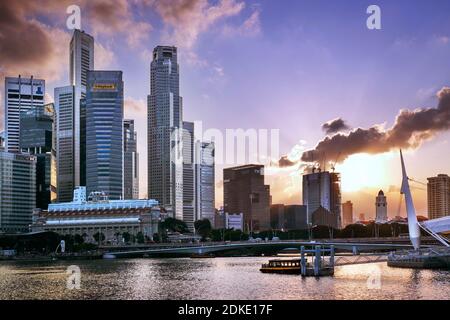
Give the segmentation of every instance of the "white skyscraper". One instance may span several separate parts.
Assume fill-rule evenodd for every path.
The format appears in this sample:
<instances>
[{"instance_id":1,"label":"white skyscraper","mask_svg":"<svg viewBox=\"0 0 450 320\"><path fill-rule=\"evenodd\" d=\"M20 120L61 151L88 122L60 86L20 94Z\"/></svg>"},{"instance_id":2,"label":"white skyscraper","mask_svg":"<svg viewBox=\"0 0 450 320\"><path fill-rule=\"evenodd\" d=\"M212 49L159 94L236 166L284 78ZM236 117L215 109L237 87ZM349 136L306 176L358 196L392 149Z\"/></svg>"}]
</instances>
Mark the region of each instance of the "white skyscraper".
<instances>
[{"instance_id":1,"label":"white skyscraper","mask_svg":"<svg viewBox=\"0 0 450 320\"><path fill-rule=\"evenodd\" d=\"M179 67L177 61L177 48L168 46L157 46L153 51L153 59L150 72L150 94L148 98L148 197L159 201L160 205L172 210L174 218L183 220L183 170L182 147L182 99L179 94Z\"/></svg>"},{"instance_id":2,"label":"white skyscraper","mask_svg":"<svg viewBox=\"0 0 450 320\"><path fill-rule=\"evenodd\" d=\"M45 81L41 79L27 78L22 78L19 74L19 77L5 77L5 110L4 114L5 124L5 148L7 152L20 153L20 116L33 108L43 109L44 103L45 85Z\"/></svg>"},{"instance_id":3,"label":"white skyscraper","mask_svg":"<svg viewBox=\"0 0 450 320\"><path fill-rule=\"evenodd\" d=\"M375 202L376 210L376 222L378 223L382 223L387 222L388 219L387 214L387 201L383 191L381 190L380 190L377 197L376 198L376 204Z\"/></svg>"}]
</instances>

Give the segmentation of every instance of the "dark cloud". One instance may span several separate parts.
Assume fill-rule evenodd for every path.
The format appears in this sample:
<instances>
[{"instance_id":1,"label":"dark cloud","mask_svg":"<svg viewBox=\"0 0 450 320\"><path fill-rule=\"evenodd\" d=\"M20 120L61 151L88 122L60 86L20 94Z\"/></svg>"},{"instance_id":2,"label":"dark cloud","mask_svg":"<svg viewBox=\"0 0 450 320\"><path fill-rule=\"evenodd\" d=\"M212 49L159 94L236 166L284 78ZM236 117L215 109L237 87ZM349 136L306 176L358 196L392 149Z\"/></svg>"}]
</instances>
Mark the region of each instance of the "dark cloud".
<instances>
[{"instance_id":1,"label":"dark cloud","mask_svg":"<svg viewBox=\"0 0 450 320\"><path fill-rule=\"evenodd\" d=\"M377 125L367 129L358 128L346 134L338 133L319 142L315 148L304 152L301 158L302 161L309 162L335 160L339 154L339 161L342 161L352 154L361 153L377 154L400 148L406 149L419 147L423 141L430 139L440 132L445 131L450 129L450 88L445 87L438 92L439 103L437 108L425 108L413 110L401 110L396 119L395 123L390 129L385 130Z\"/></svg>"},{"instance_id":2,"label":"dark cloud","mask_svg":"<svg viewBox=\"0 0 450 320\"><path fill-rule=\"evenodd\" d=\"M28 64L40 64L44 63L52 53L52 40L44 28L34 20L26 19L26 13L30 8L29 1L0 1L0 62L3 72L19 65L25 66Z\"/></svg>"},{"instance_id":3,"label":"dark cloud","mask_svg":"<svg viewBox=\"0 0 450 320\"><path fill-rule=\"evenodd\" d=\"M342 118L337 118L327 122L322 125L322 131L323 129L326 133L327 134L333 134L341 131L350 129L350 128L345 122Z\"/></svg>"},{"instance_id":4,"label":"dark cloud","mask_svg":"<svg viewBox=\"0 0 450 320\"><path fill-rule=\"evenodd\" d=\"M278 164L278 166L281 167L289 167L294 165L296 163L292 161L287 158L287 156L283 156L279 159Z\"/></svg>"},{"instance_id":5,"label":"dark cloud","mask_svg":"<svg viewBox=\"0 0 450 320\"><path fill-rule=\"evenodd\" d=\"M362 128L358 128L353 130L348 133L337 133L331 136L326 137L318 143L314 149L308 150L303 153L300 161L311 163L316 162L322 163L332 161L342 162L352 154L363 153L375 154L382 153L401 148L406 149L419 147L425 141L432 138L440 132L445 131L450 129L450 87L445 87L436 94L439 100L437 108L424 108L413 110L401 110L397 116L394 125L388 130L376 125L366 129ZM279 161L281 166L292 166L296 162L289 161L284 155Z\"/></svg>"}]
</instances>

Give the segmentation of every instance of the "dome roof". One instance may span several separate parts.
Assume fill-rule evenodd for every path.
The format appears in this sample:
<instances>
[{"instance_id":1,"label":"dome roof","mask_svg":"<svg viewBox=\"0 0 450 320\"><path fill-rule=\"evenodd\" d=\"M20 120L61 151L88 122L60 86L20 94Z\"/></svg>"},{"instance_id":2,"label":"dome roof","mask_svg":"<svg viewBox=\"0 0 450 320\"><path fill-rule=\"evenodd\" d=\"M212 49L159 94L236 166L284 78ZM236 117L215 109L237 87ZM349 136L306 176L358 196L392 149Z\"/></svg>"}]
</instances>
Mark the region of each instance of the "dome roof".
<instances>
[{"instance_id":1,"label":"dome roof","mask_svg":"<svg viewBox=\"0 0 450 320\"><path fill-rule=\"evenodd\" d=\"M381 189L378 194L378 196L384 196L384 193Z\"/></svg>"}]
</instances>

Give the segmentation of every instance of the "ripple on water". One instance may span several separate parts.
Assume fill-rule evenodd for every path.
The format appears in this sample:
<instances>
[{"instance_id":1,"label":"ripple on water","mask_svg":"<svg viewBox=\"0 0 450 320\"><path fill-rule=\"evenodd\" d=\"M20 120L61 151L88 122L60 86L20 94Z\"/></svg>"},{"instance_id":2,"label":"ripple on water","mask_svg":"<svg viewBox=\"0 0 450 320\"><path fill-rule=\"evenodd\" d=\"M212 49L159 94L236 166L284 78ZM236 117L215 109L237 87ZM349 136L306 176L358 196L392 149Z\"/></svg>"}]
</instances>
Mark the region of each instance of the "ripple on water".
<instances>
[{"instance_id":1,"label":"ripple on water","mask_svg":"<svg viewBox=\"0 0 450 320\"><path fill-rule=\"evenodd\" d=\"M334 277L314 278L304 278L294 275L263 274L259 272L259 266L270 258L256 257L239 257L237 258L190 259L147 259L39 262L30 263L10 262L0 264L0 299L239 299L400 299L450 299L450 272L446 271L399 269L387 267L385 263L368 264L337 267ZM69 290L66 286L67 277L66 268L72 264L78 265L82 272L80 290Z\"/></svg>"}]
</instances>

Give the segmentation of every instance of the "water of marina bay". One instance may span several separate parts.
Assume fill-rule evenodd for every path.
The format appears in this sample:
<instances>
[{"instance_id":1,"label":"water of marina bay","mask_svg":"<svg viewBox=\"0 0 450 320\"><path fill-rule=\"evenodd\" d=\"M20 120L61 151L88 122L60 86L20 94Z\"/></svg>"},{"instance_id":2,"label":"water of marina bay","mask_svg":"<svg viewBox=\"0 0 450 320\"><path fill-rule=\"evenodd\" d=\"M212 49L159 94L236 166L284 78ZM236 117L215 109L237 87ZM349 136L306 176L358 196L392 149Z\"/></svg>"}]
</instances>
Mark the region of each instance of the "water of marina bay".
<instances>
[{"instance_id":1,"label":"water of marina bay","mask_svg":"<svg viewBox=\"0 0 450 320\"><path fill-rule=\"evenodd\" d=\"M336 268L334 277L313 278L303 278L297 275L262 274L258 268L270 258L264 257L240 257L231 258L191 259L192 258L105 260L37 262L0 261L0 299L181 299L291 299L295 300L314 299L419 299L446 300L450 299L450 271L401 269L388 267L385 262L379 263L343 266ZM67 289L67 268L71 265L77 265L81 271L81 282L80 289ZM381 286L367 286L369 277L381 273Z\"/></svg>"}]
</instances>

